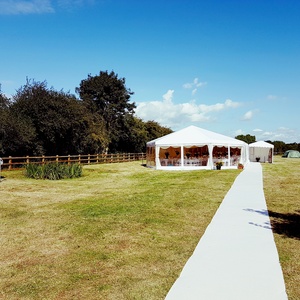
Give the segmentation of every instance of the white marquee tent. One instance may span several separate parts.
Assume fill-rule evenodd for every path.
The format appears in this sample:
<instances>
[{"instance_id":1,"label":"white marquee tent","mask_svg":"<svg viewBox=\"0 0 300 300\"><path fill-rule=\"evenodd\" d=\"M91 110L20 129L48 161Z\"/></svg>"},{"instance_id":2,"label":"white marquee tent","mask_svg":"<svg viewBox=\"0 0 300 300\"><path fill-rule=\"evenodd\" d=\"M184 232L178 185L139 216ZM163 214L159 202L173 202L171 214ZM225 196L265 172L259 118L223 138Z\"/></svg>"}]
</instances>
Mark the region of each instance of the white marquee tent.
<instances>
[{"instance_id":1,"label":"white marquee tent","mask_svg":"<svg viewBox=\"0 0 300 300\"><path fill-rule=\"evenodd\" d=\"M271 144L263 141L259 141L249 144L249 152L250 156L249 157L251 162L259 161L260 162L267 162L272 163L273 161L273 155L274 145Z\"/></svg>"},{"instance_id":2,"label":"white marquee tent","mask_svg":"<svg viewBox=\"0 0 300 300\"><path fill-rule=\"evenodd\" d=\"M213 169L216 167L216 163L221 162L223 166L221 168L237 168L239 163L245 165L249 160L249 149L248 144L242 141L194 126L190 126L183 129L154 140L147 142L147 166L157 168L155 169L170 170Z\"/></svg>"}]
</instances>

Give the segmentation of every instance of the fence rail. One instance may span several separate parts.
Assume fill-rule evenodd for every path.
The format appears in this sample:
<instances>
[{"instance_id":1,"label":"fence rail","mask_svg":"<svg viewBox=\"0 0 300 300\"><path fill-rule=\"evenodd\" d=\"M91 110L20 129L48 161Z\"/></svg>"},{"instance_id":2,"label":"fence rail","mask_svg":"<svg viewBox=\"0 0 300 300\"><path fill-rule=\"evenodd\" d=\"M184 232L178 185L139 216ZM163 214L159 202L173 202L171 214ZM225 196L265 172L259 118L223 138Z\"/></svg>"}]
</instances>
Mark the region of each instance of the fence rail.
<instances>
[{"instance_id":1,"label":"fence rail","mask_svg":"<svg viewBox=\"0 0 300 300\"><path fill-rule=\"evenodd\" d=\"M91 164L116 163L133 161L142 160L146 159L146 153L122 153L120 154L100 154L74 155L58 156L60 155L52 156L36 156L14 157L10 157L12 156L2 158L3 162L1 166L2 169L12 170L15 169L20 169L24 168L27 164L35 164L58 163L65 163L69 164L73 163L84 164L84 165Z\"/></svg>"}]
</instances>

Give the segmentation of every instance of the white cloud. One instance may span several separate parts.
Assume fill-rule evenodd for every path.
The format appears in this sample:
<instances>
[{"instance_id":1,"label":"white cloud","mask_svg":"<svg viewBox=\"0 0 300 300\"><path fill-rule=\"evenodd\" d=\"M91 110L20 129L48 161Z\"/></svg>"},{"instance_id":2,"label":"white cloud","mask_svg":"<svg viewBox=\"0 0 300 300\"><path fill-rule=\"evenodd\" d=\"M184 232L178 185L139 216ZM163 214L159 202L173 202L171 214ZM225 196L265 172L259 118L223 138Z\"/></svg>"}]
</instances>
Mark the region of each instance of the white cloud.
<instances>
[{"instance_id":1,"label":"white cloud","mask_svg":"<svg viewBox=\"0 0 300 300\"><path fill-rule=\"evenodd\" d=\"M195 95L197 91L196 87L195 89L192 90L192 95Z\"/></svg>"},{"instance_id":2,"label":"white cloud","mask_svg":"<svg viewBox=\"0 0 300 300\"><path fill-rule=\"evenodd\" d=\"M230 109L238 107L241 104L228 99L223 103L217 103L212 105L202 104L198 104L194 101L186 102L177 104L173 102L174 90L168 90L166 94L163 95L163 100L158 100L146 102L137 103L136 115L144 120L152 120L156 121L162 125L170 127L178 126L179 124L183 124L195 122L206 122L214 120L215 114L226 109Z\"/></svg>"},{"instance_id":3,"label":"white cloud","mask_svg":"<svg viewBox=\"0 0 300 300\"><path fill-rule=\"evenodd\" d=\"M171 104L172 103L173 93L174 95L174 90L168 90L166 94L163 95L164 102L167 104Z\"/></svg>"},{"instance_id":4,"label":"white cloud","mask_svg":"<svg viewBox=\"0 0 300 300\"><path fill-rule=\"evenodd\" d=\"M3 0L5 1L0 1L0 14L12 15L23 14L36 14L49 13L53 13L54 9L51 4L51 1L47 0L34 0L30 1L10 0Z\"/></svg>"},{"instance_id":5,"label":"white cloud","mask_svg":"<svg viewBox=\"0 0 300 300\"><path fill-rule=\"evenodd\" d=\"M188 89L192 88L193 86L193 84L191 83L185 83L187 84L183 84L183 88Z\"/></svg>"},{"instance_id":6,"label":"white cloud","mask_svg":"<svg viewBox=\"0 0 300 300\"><path fill-rule=\"evenodd\" d=\"M198 82L198 78L195 78L194 81L194 85L197 87L201 87L206 85L208 83L206 82Z\"/></svg>"},{"instance_id":7,"label":"white cloud","mask_svg":"<svg viewBox=\"0 0 300 300\"><path fill-rule=\"evenodd\" d=\"M252 119L253 117L253 113L254 115L253 110L252 112L251 110L247 112L243 115L242 120L247 121Z\"/></svg>"},{"instance_id":8,"label":"white cloud","mask_svg":"<svg viewBox=\"0 0 300 300\"><path fill-rule=\"evenodd\" d=\"M300 134L299 129L294 129L283 127L279 127L275 132L273 135L273 140L281 140L289 143L293 143L294 142L299 143L299 138Z\"/></svg>"},{"instance_id":9,"label":"white cloud","mask_svg":"<svg viewBox=\"0 0 300 300\"><path fill-rule=\"evenodd\" d=\"M7 15L30 14L34 14L55 13L55 3L59 7L63 9L71 9L75 7L79 7L85 5L92 5L97 2L94 0L59 0L55 1L51 0L32 0L28 1L24 0L0 0L0 15Z\"/></svg>"},{"instance_id":10,"label":"white cloud","mask_svg":"<svg viewBox=\"0 0 300 300\"><path fill-rule=\"evenodd\" d=\"M275 95L271 95L271 94L267 96L267 99L270 100L276 100L278 97Z\"/></svg>"},{"instance_id":11,"label":"white cloud","mask_svg":"<svg viewBox=\"0 0 300 300\"><path fill-rule=\"evenodd\" d=\"M278 141L282 141L286 143L300 142L299 141L300 131L297 129L292 129L284 127L278 127L280 128L276 128L269 130L260 130L262 129L256 130L252 130L256 132L255 137L256 135L256 140L263 140Z\"/></svg>"},{"instance_id":12,"label":"white cloud","mask_svg":"<svg viewBox=\"0 0 300 300\"><path fill-rule=\"evenodd\" d=\"M243 130L241 129L239 129L235 131L235 136L240 135L241 135L245 134Z\"/></svg>"},{"instance_id":13,"label":"white cloud","mask_svg":"<svg viewBox=\"0 0 300 300\"><path fill-rule=\"evenodd\" d=\"M199 88L204 86L207 85L207 82L199 82L199 79L198 78L194 78L193 82L191 83L187 83L183 84L183 88L188 89L192 89L193 87L192 94L193 95L195 95L198 89Z\"/></svg>"},{"instance_id":14,"label":"white cloud","mask_svg":"<svg viewBox=\"0 0 300 300\"><path fill-rule=\"evenodd\" d=\"M97 1L95 0L57 0L58 5L63 8L67 8L67 9L71 8L75 6L82 6L86 4L90 5L95 3Z\"/></svg>"},{"instance_id":15,"label":"white cloud","mask_svg":"<svg viewBox=\"0 0 300 300\"><path fill-rule=\"evenodd\" d=\"M253 132L262 132L263 130L258 128L257 129L253 129Z\"/></svg>"}]
</instances>

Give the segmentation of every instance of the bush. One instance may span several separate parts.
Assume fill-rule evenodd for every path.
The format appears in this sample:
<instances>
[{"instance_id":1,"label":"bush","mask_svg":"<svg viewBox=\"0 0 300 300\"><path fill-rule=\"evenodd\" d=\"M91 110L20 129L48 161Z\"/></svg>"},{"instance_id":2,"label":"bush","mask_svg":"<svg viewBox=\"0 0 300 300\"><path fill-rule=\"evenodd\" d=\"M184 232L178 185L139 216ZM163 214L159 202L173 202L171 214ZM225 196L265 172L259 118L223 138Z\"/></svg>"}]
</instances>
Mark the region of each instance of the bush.
<instances>
[{"instance_id":1,"label":"bush","mask_svg":"<svg viewBox=\"0 0 300 300\"><path fill-rule=\"evenodd\" d=\"M82 166L78 164L72 164L68 165L66 164L48 163L50 164L41 165L33 164L29 164L25 166L25 176L29 178L40 179L44 179L57 180L67 178L74 178L81 177L82 175Z\"/></svg>"}]
</instances>

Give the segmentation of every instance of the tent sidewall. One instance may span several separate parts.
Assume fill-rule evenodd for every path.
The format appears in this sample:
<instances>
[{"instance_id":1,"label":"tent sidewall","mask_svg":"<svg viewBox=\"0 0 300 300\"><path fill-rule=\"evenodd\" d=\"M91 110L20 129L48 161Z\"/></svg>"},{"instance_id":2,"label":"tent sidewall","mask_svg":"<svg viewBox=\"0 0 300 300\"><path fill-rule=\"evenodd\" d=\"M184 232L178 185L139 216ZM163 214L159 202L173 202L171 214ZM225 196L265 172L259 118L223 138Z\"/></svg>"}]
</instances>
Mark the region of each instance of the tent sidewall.
<instances>
[{"instance_id":1,"label":"tent sidewall","mask_svg":"<svg viewBox=\"0 0 300 300\"><path fill-rule=\"evenodd\" d=\"M155 161L156 169L168 169L168 167L164 166L161 165L159 153L160 153L160 149L166 149L170 147L180 147L181 149L181 165L177 167L172 166L170 169L175 170L180 170L189 169L192 167L187 167L183 165L184 157L184 147L193 147L191 146L201 147L206 145L208 146L209 158L207 166L196 167L199 169L214 169L213 156L213 148L216 147L241 148L241 153L239 163L246 165L249 161L248 156L249 158L249 148L247 144L246 143L236 144L230 144L214 143L202 144L204 143L198 144L181 144L177 143L179 144L174 144L166 145L168 144L155 145ZM228 167L232 167L236 168L236 166L230 166ZM148 146L152 145L154 144L148 144Z\"/></svg>"}]
</instances>

